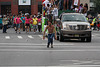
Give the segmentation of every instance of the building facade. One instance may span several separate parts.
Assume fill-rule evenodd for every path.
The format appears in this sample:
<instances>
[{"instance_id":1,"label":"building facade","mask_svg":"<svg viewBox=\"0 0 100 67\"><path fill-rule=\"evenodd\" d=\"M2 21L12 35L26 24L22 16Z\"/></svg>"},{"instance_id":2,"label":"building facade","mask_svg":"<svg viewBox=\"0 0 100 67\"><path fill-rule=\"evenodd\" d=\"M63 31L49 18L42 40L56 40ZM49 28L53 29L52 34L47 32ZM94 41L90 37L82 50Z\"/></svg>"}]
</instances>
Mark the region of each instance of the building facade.
<instances>
[{"instance_id":1,"label":"building facade","mask_svg":"<svg viewBox=\"0 0 100 67\"><path fill-rule=\"evenodd\" d=\"M40 12L42 13L42 0L0 0L0 14L13 14L17 15L18 14L22 11L22 13L38 14L36 13Z\"/></svg>"}]
</instances>

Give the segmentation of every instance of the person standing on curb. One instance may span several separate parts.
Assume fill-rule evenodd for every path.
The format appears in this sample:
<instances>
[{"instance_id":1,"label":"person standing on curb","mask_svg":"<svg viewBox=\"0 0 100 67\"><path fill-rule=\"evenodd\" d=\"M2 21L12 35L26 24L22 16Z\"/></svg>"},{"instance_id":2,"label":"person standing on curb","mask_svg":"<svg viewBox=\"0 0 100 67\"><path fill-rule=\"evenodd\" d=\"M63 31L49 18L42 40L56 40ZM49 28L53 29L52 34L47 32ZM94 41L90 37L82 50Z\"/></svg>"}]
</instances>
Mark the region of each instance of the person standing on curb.
<instances>
[{"instance_id":1,"label":"person standing on curb","mask_svg":"<svg viewBox=\"0 0 100 67\"><path fill-rule=\"evenodd\" d=\"M4 14L3 21L3 33L8 33L6 32L7 30L7 25L9 21L8 20L7 16L5 15Z\"/></svg>"},{"instance_id":2,"label":"person standing on curb","mask_svg":"<svg viewBox=\"0 0 100 67\"><path fill-rule=\"evenodd\" d=\"M22 21L22 28L24 32L25 30L25 15L22 15L21 19Z\"/></svg>"},{"instance_id":3,"label":"person standing on curb","mask_svg":"<svg viewBox=\"0 0 100 67\"><path fill-rule=\"evenodd\" d=\"M2 15L0 15L0 29L2 29Z\"/></svg>"},{"instance_id":4,"label":"person standing on curb","mask_svg":"<svg viewBox=\"0 0 100 67\"><path fill-rule=\"evenodd\" d=\"M43 35L43 39L45 39L45 33L47 29L49 34L48 35L48 42L47 47L48 49L50 44L51 44L51 48L53 48L53 37L55 36L56 41L57 39L56 32L55 28L49 20L48 25L45 30ZM55 35L54 33L55 31Z\"/></svg>"},{"instance_id":5,"label":"person standing on curb","mask_svg":"<svg viewBox=\"0 0 100 67\"><path fill-rule=\"evenodd\" d=\"M30 31L32 31L33 27L32 23L33 25L33 19L31 14L30 17Z\"/></svg>"},{"instance_id":6,"label":"person standing on curb","mask_svg":"<svg viewBox=\"0 0 100 67\"><path fill-rule=\"evenodd\" d=\"M37 30L37 26L38 20L35 14L33 20L33 26L34 32L35 34Z\"/></svg>"},{"instance_id":7,"label":"person standing on curb","mask_svg":"<svg viewBox=\"0 0 100 67\"><path fill-rule=\"evenodd\" d=\"M30 24L30 16L28 14L27 17L25 20L25 25L26 33L29 32Z\"/></svg>"},{"instance_id":8,"label":"person standing on curb","mask_svg":"<svg viewBox=\"0 0 100 67\"><path fill-rule=\"evenodd\" d=\"M14 28L15 32L16 30L16 21L17 15L16 15L13 20Z\"/></svg>"},{"instance_id":9,"label":"person standing on curb","mask_svg":"<svg viewBox=\"0 0 100 67\"><path fill-rule=\"evenodd\" d=\"M42 19L40 15L38 18L38 31L41 32L42 28L41 30L42 26Z\"/></svg>"},{"instance_id":10,"label":"person standing on curb","mask_svg":"<svg viewBox=\"0 0 100 67\"><path fill-rule=\"evenodd\" d=\"M19 15L18 16L16 19L16 34L18 29L19 30L19 34L21 34L20 29L20 24L22 21Z\"/></svg>"}]
</instances>

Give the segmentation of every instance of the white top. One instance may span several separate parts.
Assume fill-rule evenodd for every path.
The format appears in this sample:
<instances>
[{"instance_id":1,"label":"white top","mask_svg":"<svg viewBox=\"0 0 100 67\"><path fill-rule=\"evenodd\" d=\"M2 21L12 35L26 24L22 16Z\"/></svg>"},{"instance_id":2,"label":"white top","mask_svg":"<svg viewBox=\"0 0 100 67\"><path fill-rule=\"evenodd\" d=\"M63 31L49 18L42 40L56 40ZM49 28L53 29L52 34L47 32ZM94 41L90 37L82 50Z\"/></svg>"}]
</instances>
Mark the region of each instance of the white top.
<instances>
[{"instance_id":1,"label":"white top","mask_svg":"<svg viewBox=\"0 0 100 67\"><path fill-rule=\"evenodd\" d=\"M50 1L46 0L42 3L46 5L45 6L46 8L48 3L49 5L49 2Z\"/></svg>"},{"instance_id":2,"label":"white top","mask_svg":"<svg viewBox=\"0 0 100 67\"><path fill-rule=\"evenodd\" d=\"M54 8L53 12L54 16L58 16L58 9L56 8Z\"/></svg>"},{"instance_id":3,"label":"white top","mask_svg":"<svg viewBox=\"0 0 100 67\"><path fill-rule=\"evenodd\" d=\"M78 12L78 8L74 8L76 9L74 10Z\"/></svg>"}]
</instances>

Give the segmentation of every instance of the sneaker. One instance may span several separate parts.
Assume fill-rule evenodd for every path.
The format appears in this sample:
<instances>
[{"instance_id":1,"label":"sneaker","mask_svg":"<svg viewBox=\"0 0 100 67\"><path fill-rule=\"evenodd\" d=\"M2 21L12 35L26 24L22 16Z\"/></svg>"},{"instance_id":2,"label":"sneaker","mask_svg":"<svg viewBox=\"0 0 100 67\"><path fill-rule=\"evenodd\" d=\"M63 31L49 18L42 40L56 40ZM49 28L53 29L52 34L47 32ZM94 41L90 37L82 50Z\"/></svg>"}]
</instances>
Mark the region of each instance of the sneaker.
<instances>
[{"instance_id":1,"label":"sneaker","mask_svg":"<svg viewBox=\"0 0 100 67\"><path fill-rule=\"evenodd\" d=\"M47 48L49 48L49 44L48 43Z\"/></svg>"},{"instance_id":2,"label":"sneaker","mask_svg":"<svg viewBox=\"0 0 100 67\"><path fill-rule=\"evenodd\" d=\"M53 45L51 45L51 48L53 48Z\"/></svg>"},{"instance_id":3,"label":"sneaker","mask_svg":"<svg viewBox=\"0 0 100 67\"><path fill-rule=\"evenodd\" d=\"M21 34L20 31L19 34Z\"/></svg>"}]
</instances>

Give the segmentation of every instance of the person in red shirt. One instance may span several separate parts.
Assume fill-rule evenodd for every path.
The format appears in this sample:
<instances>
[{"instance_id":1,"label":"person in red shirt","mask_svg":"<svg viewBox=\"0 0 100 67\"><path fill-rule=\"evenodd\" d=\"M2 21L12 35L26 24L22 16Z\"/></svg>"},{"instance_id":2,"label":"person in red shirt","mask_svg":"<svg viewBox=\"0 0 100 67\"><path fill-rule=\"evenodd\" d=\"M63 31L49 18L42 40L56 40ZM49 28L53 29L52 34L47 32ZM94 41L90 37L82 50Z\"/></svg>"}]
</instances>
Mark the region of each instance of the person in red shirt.
<instances>
[{"instance_id":1,"label":"person in red shirt","mask_svg":"<svg viewBox=\"0 0 100 67\"><path fill-rule=\"evenodd\" d=\"M42 24L42 19L40 15L38 18L38 31L41 32Z\"/></svg>"},{"instance_id":2,"label":"person in red shirt","mask_svg":"<svg viewBox=\"0 0 100 67\"><path fill-rule=\"evenodd\" d=\"M30 16L28 14L25 20L25 23L26 27L25 25L26 31L26 33L29 32L30 22ZM28 29L28 30L27 31L27 29Z\"/></svg>"},{"instance_id":3,"label":"person in red shirt","mask_svg":"<svg viewBox=\"0 0 100 67\"><path fill-rule=\"evenodd\" d=\"M15 23L16 23L16 34L18 29L19 30L19 34L21 34L20 31L20 24L22 21L19 15L18 14L18 18L17 16Z\"/></svg>"}]
</instances>

